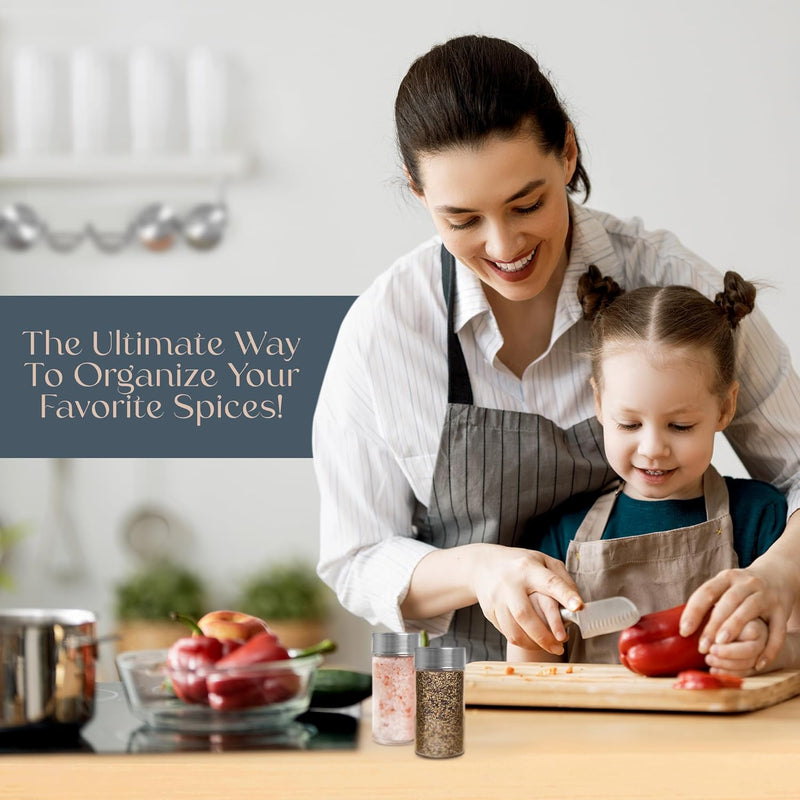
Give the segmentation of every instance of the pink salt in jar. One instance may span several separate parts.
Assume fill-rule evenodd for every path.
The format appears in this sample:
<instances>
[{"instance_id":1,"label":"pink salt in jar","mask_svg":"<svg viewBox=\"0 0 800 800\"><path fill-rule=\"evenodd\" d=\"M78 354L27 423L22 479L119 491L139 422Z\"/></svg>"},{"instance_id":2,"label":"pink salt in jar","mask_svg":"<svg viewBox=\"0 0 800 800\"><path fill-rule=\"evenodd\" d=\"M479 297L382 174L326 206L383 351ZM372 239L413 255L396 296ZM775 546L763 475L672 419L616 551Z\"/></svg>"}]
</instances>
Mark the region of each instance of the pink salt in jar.
<instances>
[{"instance_id":1,"label":"pink salt in jar","mask_svg":"<svg viewBox=\"0 0 800 800\"><path fill-rule=\"evenodd\" d=\"M374 741L380 744L409 744L415 740L415 724L416 702L414 657L415 649L420 646L420 633L372 633L372 733Z\"/></svg>"}]
</instances>

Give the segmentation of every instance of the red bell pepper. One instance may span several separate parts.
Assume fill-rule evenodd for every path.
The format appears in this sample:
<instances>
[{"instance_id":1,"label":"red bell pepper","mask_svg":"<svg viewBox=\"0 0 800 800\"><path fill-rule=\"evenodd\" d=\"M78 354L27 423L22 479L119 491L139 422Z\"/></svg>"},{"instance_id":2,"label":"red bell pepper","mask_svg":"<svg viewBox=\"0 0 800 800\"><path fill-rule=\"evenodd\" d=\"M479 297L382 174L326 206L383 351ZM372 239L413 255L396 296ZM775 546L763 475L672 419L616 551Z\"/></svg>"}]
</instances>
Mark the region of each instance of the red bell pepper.
<instances>
[{"instance_id":1,"label":"red bell pepper","mask_svg":"<svg viewBox=\"0 0 800 800\"><path fill-rule=\"evenodd\" d=\"M255 664L279 660L285 660L289 658L289 653L280 643L273 633L264 631L252 637L246 642L219 661L216 665L219 669L249 666Z\"/></svg>"},{"instance_id":2,"label":"red bell pepper","mask_svg":"<svg viewBox=\"0 0 800 800\"><path fill-rule=\"evenodd\" d=\"M683 689L709 689L732 688L741 688L743 681L741 677L723 674L711 674L707 672L699 670L686 670L681 672L677 675L677 679L672 688Z\"/></svg>"},{"instance_id":3,"label":"red bell pepper","mask_svg":"<svg viewBox=\"0 0 800 800\"><path fill-rule=\"evenodd\" d=\"M216 710L231 710L280 702L294 696L300 688L300 678L290 670L279 672L260 672L256 669L247 671L246 667L290 659L289 653L272 633L264 632L254 636L239 648L215 664L221 672L214 671L207 679L209 705ZM236 669L235 675L230 673L230 669Z\"/></svg>"},{"instance_id":4,"label":"red bell pepper","mask_svg":"<svg viewBox=\"0 0 800 800\"><path fill-rule=\"evenodd\" d=\"M259 670L258 665L321 653L333 652L336 648L335 644L327 639L290 656L288 652L271 633L262 633L255 636L233 653L219 661L216 666L226 670L209 674L207 680L209 705L216 710L227 711L282 702L296 696L301 689L301 678L290 668L285 669Z\"/></svg>"},{"instance_id":5,"label":"red bell pepper","mask_svg":"<svg viewBox=\"0 0 800 800\"><path fill-rule=\"evenodd\" d=\"M620 662L630 670L646 676L666 676L675 675L682 671L705 667L705 655L699 652L698 645L705 620L691 636L684 637L679 634L679 623L685 604L645 615L637 623L621 632L618 644Z\"/></svg>"},{"instance_id":6,"label":"red bell pepper","mask_svg":"<svg viewBox=\"0 0 800 800\"><path fill-rule=\"evenodd\" d=\"M240 647L240 642L236 640L220 639L204 635L195 622L185 615L173 614L171 618L184 622L196 631L192 636L180 638L169 648L166 661L172 687L178 697L186 702L199 703L208 703L208 695L206 677L212 667L221 659Z\"/></svg>"},{"instance_id":7,"label":"red bell pepper","mask_svg":"<svg viewBox=\"0 0 800 800\"><path fill-rule=\"evenodd\" d=\"M198 703L207 703L208 693L206 683L206 674L222 656L223 650L221 641L212 637L195 636L178 639L169 649L167 656L167 665L173 690L179 698L187 702Z\"/></svg>"}]
</instances>

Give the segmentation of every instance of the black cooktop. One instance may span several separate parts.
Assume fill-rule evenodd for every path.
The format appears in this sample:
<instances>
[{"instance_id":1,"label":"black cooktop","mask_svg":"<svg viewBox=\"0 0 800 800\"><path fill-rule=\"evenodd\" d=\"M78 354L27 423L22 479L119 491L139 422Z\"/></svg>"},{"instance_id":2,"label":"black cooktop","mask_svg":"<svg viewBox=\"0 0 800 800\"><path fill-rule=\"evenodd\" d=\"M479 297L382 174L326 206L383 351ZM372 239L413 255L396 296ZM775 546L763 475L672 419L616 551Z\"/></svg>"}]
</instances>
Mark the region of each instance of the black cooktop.
<instances>
[{"instance_id":1,"label":"black cooktop","mask_svg":"<svg viewBox=\"0 0 800 800\"><path fill-rule=\"evenodd\" d=\"M329 710L310 709L285 728L276 732L253 732L230 734L197 734L152 729L139 721L129 710L121 682L98 683L96 688L94 717L83 727L30 726L24 729L0 731L0 754L85 752L90 753L222 752L253 750L311 750L354 749L357 743L358 705L349 709Z\"/></svg>"}]
</instances>

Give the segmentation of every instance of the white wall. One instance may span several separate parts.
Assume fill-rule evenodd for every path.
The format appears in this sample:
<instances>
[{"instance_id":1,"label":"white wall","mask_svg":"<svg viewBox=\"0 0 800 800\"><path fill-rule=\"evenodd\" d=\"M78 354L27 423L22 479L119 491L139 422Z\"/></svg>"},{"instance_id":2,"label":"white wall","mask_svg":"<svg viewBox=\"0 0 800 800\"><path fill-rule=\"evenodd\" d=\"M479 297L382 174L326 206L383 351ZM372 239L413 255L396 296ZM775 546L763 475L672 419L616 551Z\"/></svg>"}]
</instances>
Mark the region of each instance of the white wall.
<instances>
[{"instance_id":1,"label":"white wall","mask_svg":"<svg viewBox=\"0 0 800 800\"><path fill-rule=\"evenodd\" d=\"M87 245L68 257L38 248L22 255L0 249L0 293L11 294L359 294L378 272L433 231L428 220L401 189L392 132L392 106L397 85L412 59L436 42L467 31L507 37L531 49L551 75L577 123L594 188L590 204L622 216L641 215L649 228L667 227L714 264L771 282L759 301L798 358L800 338L792 300L800 291L800 271L794 268L791 242L799 215L796 142L800 140L800 59L797 46L800 6L792 0L765 2L681 0L667 4L629 0L542 2L405 0L393 5L365 1L283 3L248 0L81 1L19 0L0 3L0 63L7 79L7 56L20 42L64 51L86 43L120 53L139 43L161 44L177 53L201 43L231 55L239 77L236 93L243 107L233 139L258 157L259 171L229 187L232 222L228 238L218 250L204 255L180 249L157 256L131 250L117 256L100 255ZM157 465L164 484L158 496L189 522L195 536L189 562L209 575L218 598L256 561L292 554L316 557L317 503L311 462L303 460L165 460ZM43 571L38 549L44 539L51 464L41 460L0 460L0 518L30 520L32 534L17 548L11 565L18 583L15 595L2 595L1 604L78 605L97 609L106 629L111 625L111 586L132 567L120 539L123 517L149 492L148 461L82 460L73 464L75 514L90 576L79 586L56 583ZM163 199L182 207L212 196L213 185L167 183L43 186L0 185L0 204L25 200L61 229L93 220L115 228L148 200ZM342 612L335 623L343 662L366 665L369 627ZM723 446L717 463L725 472L741 473L733 455ZM0 109L7 98L7 83L0 83Z\"/></svg>"}]
</instances>

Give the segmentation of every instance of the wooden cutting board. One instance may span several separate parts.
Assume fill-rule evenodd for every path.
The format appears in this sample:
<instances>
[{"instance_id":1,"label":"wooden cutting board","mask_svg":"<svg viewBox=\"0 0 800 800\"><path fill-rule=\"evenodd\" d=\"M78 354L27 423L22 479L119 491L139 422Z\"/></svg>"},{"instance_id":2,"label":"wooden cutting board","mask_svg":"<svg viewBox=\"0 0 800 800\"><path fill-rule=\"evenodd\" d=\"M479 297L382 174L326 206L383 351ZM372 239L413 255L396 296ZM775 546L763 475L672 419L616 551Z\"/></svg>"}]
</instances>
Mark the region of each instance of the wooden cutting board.
<instances>
[{"instance_id":1,"label":"wooden cutting board","mask_svg":"<svg viewBox=\"0 0 800 800\"><path fill-rule=\"evenodd\" d=\"M467 663L465 674L465 701L467 705L547 707L586 709L669 711L727 713L746 712L777 704L800 693L800 670L785 670L745 679L741 689L689 690L672 688L675 678L650 678L633 673L621 665L594 664L536 663L514 664L487 661Z\"/></svg>"}]
</instances>

